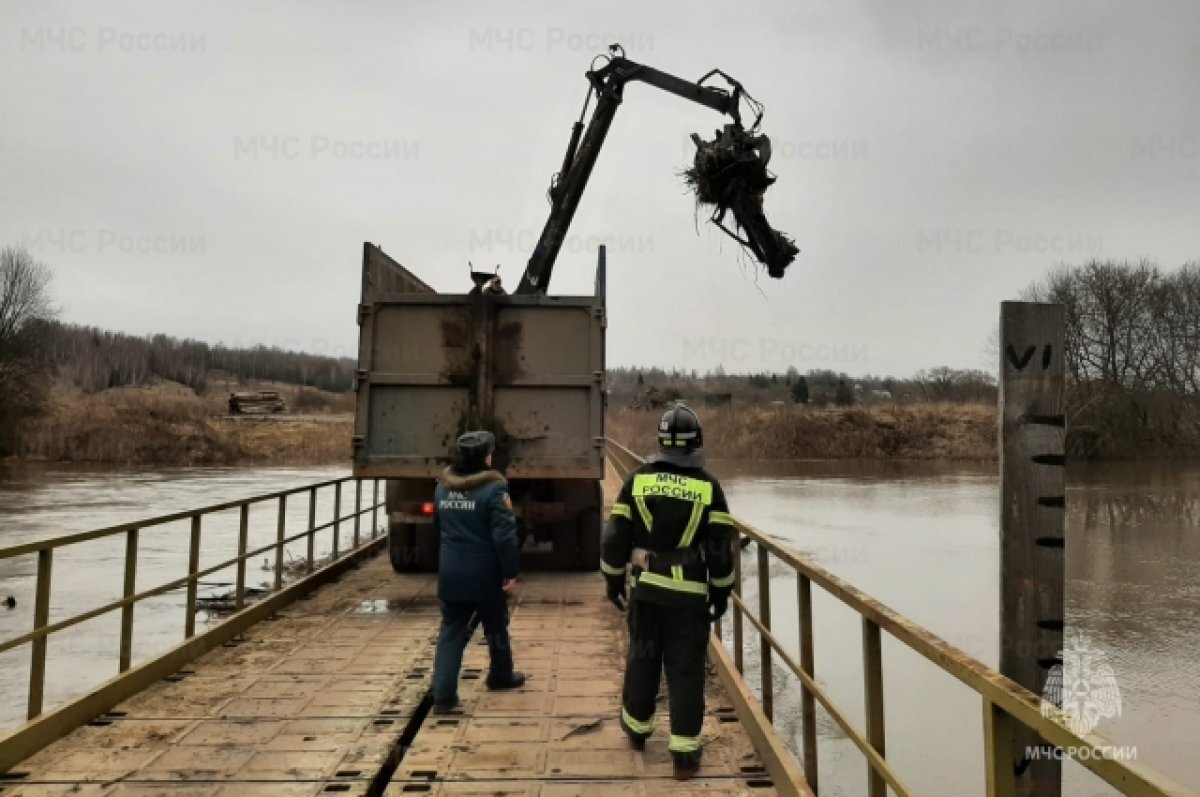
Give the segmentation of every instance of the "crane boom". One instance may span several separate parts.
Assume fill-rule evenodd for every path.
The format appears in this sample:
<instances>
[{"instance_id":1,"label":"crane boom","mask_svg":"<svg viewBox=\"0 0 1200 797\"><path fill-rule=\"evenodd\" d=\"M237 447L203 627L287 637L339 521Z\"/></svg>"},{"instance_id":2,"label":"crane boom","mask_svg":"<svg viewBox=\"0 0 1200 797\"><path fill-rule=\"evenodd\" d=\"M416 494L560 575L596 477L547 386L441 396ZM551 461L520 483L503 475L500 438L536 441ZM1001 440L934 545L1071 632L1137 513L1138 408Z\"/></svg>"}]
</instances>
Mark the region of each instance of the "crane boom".
<instances>
[{"instance_id":1,"label":"crane boom","mask_svg":"<svg viewBox=\"0 0 1200 797\"><path fill-rule=\"evenodd\" d=\"M624 86L631 81L639 81L705 106L730 117L733 123L727 129L743 134L739 107L745 95L741 85L720 70L712 70L698 81L691 82L628 59L618 45L613 45L605 65L585 73L590 85L580 118L574 125L561 168L549 192L550 213L516 292L520 294L546 294L555 263L617 110L622 103ZM704 84L713 75L720 75L729 85L731 90ZM585 131L583 121L593 95L597 102ZM752 129L756 128L761 116L761 105L752 103L757 115ZM759 136L747 140L765 142L765 137Z\"/></svg>"}]
</instances>

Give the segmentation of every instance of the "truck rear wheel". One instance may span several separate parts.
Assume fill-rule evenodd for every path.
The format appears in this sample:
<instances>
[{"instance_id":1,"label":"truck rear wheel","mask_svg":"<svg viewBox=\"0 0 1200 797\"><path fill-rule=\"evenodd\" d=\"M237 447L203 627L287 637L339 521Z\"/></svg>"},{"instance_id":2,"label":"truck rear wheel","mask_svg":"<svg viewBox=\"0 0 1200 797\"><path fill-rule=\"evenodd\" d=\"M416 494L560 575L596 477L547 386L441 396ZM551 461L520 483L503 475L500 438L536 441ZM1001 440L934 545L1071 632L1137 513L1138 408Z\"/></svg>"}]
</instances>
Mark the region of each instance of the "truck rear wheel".
<instances>
[{"instance_id":1,"label":"truck rear wheel","mask_svg":"<svg viewBox=\"0 0 1200 797\"><path fill-rule=\"evenodd\" d=\"M415 526L415 557L417 572L437 572L439 563L440 541L434 531L432 524L424 524Z\"/></svg>"},{"instance_id":2,"label":"truck rear wheel","mask_svg":"<svg viewBox=\"0 0 1200 797\"><path fill-rule=\"evenodd\" d=\"M403 573L414 572L415 556L415 543L413 537L413 524L389 522L388 549L390 563L395 573Z\"/></svg>"},{"instance_id":3,"label":"truck rear wheel","mask_svg":"<svg viewBox=\"0 0 1200 797\"><path fill-rule=\"evenodd\" d=\"M400 573L437 572L439 557L439 542L431 524L390 523L388 549L390 562L394 571Z\"/></svg>"},{"instance_id":4,"label":"truck rear wheel","mask_svg":"<svg viewBox=\"0 0 1200 797\"><path fill-rule=\"evenodd\" d=\"M578 562L579 569L586 571L594 571L600 569L603 526L603 492L601 483L596 481L591 483L592 503L577 516Z\"/></svg>"},{"instance_id":5,"label":"truck rear wheel","mask_svg":"<svg viewBox=\"0 0 1200 797\"><path fill-rule=\"evenodd\" d=\"M557 499L565 505L567 517L555 524L553 532L553 565L556 569L594 571L599 568L601 553L602 491L600 482L593 480L563 480L555 485Z\"/></svg>"},{"instance_id":6,"label":"truck rear wheel","mask_svg":"<svg viewBox=\"0 0 1200 797\"><path fill-rule=\"evenodd\" d=\"M594 571L600 568L601 559L602 513L601 508L597 507L582 512L578 517L578 531L579 551L578 564L580 570L587 571Z\"/></svg>"}]
</instances>

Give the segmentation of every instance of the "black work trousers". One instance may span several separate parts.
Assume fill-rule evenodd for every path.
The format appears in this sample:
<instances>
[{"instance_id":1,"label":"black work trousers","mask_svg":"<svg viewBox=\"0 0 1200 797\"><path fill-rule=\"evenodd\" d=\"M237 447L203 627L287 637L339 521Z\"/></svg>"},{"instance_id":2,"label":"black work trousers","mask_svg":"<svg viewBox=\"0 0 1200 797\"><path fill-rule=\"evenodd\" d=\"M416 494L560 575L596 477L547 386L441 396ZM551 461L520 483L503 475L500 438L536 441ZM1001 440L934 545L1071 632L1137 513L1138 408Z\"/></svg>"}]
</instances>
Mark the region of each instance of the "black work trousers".
<instances>
[{"instance_id":1,"label":"black work trousers","mask_svg":"<svg viewBox=\"0 0 1200 797\"><path fill-rule=\"evenodd\" d=\"M623 707L628 723L636 730L648 729L654 713L661 675L664 669L667 677L671 732L670 750L686 752L698 749L704 713L704 693L706 650L709 634L709 617L707 611L665 606L635 598L629 602L630 637L623 692Z\"/></svg>"},{"instance_id":2,"label":"black work trousers","mask_svg":"<svg viewBox=\"0 0 1200 797\"><path fill-rule=\"evenodd\" d=\"M489 684L511 680L513 672L513 655L508 629L509 621L507 603L503 600L486 602L442 601L442 621L436 649L431 689L433 701L438 704L448 705L458 701L457 689L464 650L477 626L482 623L489 648L490 659Z\"/></svg>"}]
</instances>

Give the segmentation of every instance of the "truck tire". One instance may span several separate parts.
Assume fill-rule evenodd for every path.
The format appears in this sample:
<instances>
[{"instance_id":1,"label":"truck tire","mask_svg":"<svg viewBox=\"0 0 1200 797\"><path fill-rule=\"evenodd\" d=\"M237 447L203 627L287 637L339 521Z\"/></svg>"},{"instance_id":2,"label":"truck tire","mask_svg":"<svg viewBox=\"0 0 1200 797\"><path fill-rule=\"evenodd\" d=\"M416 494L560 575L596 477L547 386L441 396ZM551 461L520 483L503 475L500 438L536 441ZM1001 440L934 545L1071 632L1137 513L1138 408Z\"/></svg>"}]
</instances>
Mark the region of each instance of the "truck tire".
<instances>
[{"instance_id":1,"label":"truck tire","mask_svg":"<svg viewBox=\"0 0 1200 797\"><path fill-rule=\"evenodd\" d=\"M434 572L438 570L440 546L440 542L431 524L423 524L414 527L415 531L415 543L414 547L415 567L417 572Z\"/></svg>"},{"instance_id":2,"label":"truck tire","mask_svg":"<svg viewBox=\"0 0 1200 797\"><path fill-rule=\"evenodd\" d=\"M394 523L389 523L388 542L388 552L391 565L395 573L406 573L415 572L417 558L412 524Z\"/></svg>"},{"instance_id":3,"label":"truck tire","mask_svg":"<svg viewBox=\"0 0 1200 797\"><path fill-rule=\"evenodd\" d=\"M593 571L599 569L601 553L602 489L600 482L595 480L562 480L555 485L555 498L567 507L568 516L553 525L553 569Z\"/></svg>"},{"instance_id":4,"label":"truck tire","mask_svg":"<svg viewBox=\"0 0 1200 797\"><path fill-rule=\"evenodd\" d=\"M578 531L578 539L580 539L580 558L577 567L591 574L600 569L600 543L604 530L604 491L597 480L593 485L594 504L577 515Z\"/></svg>"},{"instance_id":5,"label":"truck tire","mask_svg":"<svg viewBox=\"0 0 1200 797\"><path fill-rule=\"evenodd\" d=\"M601 557L602 521L602 510L597 507L588 509L580 513L577 517L578 530L577 534L578 544L578 566L580 570L592 572L600 569Z\"/></svg>"}]
</instances>

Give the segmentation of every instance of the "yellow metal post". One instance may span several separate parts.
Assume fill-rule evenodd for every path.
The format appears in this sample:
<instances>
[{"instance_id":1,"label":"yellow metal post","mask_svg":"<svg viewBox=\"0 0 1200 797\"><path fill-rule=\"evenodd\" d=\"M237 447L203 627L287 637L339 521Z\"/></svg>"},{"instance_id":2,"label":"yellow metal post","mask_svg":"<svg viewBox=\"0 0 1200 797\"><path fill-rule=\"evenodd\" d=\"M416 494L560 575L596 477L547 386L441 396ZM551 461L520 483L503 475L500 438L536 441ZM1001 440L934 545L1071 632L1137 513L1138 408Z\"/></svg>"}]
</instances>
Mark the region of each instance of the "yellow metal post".
<instances>
[{"instance_id":1,"label":"yellow metal post","mask_svg":"<svg viewBox=\"0 0 1200 797\"><path fill-rule=\"evenodd\" d=\"M281 495L278 500L277 531L277 539L275 549L275 569L274 588L278 591L283 586L283 568L284 542L286 535L286 508L287 502L286 495Z\"/></svg>"},{"instance_id":2,"label":"yellow metal post","mask_svg":"<svg viewBox=\"0 0 1200 797\"><path fill-rule=\"evenodd\" d=\"M735 666L739 674L744 673L743 636L743 619L740 606L735 603L733 617L734 657ZM735 580L734 591L740 599L742 595L742 561L740 544L735 544L733 548L734 560L734 570Z\"/></svg>"},{"instance_id":3,"label":"yellow metal post","mask_svg":"<svg viewBox=\"0 0 1200 797\"><path fill-rule=\"evenodd\" d=\"M801 688L802 749L805 777L815 794L818 790L818 760L815 700L812 691L802 682ZM802 573L797 573L797 581L800 652L800 668L811 678L815 679L811 580Z\"/></svg>"},{"instance_id":4,"label":"yellow metal post","mask_svg":"<svg viewBox=\"0 0 1200 797\"><path fill-rule=\"evenodd\" d=\"M238 551L238 558L236 566L235 609L239 611L245 606L246 562L245 558L248 545L249 503L243 503L240 507Z\"/></svg>"},{"instance_id":5,"label":"yellow metal post","mask_svg":"<svg viewBox=\"0 0 1200 797\"><path fill-rule=\"evenodd\" d=\"M985 696L982 700L984 727L986 793L987 797L1017 797L1017 783L1011 757L1014 729L1014 721L1010 716Z\"/></svg>"},{"instance_id":6,"label":"yellow metal post","mask_svg":"<svg viewBox=\"0 0 1200 797\"><path fill-rule=\"evenodd\" d=\"M360 535L361 515L362 509L361 505L362 501L362 484L361 480L355 480L355 505L353 535L353 547L356 548L360 545Z\"/></svg>"},{"instance_id":7,"label":"yellow metal post","mask_svg":"<svg viewBox=\"0 0 1200 797\"><path fill-rule=\"evenodd\" d=\"M185 626L185 638L191 638L195 632L195 622L197 591L197 580L196 575L199 570L199 564L201 541L201 515L192 515L189 555L188 581L186 585Z\"/></svg>"},{"instance_id":8,"label":"yellow metal post","mask_svg":"<svg viewBox=\"0 0 1200 797\"><path fill-rule=\"evenodd\" d=\"M335 560L339 557L340 543L340 530L342 499L342 482L338 482L335 486L334 509L332 558Z\"/></svg>"},{"instance_id":9,"label":"yellow metal post","mask_svg":"<svg viewBox=\"0 0 1200 797\"><path fill-rule=\"evenodd\" d=\"M128 600L136 594L136 578L139 530L134 528L126 531L126 546L123 588L123 599ZM122 673L130 669L132 653L132 639L135 603L131 602L122 607L119 655L119 672Z\"/></svg>"},{"instance_id":10,"label":"yellow metal post","mask_svg":"<svg viewBox=\"0 0 1200 797\"><path fill-rule=\"evenodd\" d=\"M306 540L307 546L307 562L306 569L310 574L315 568L315 539L317 496L317 490L314 488L309 490L308 515L308 532Z\"/></svg>"},{"instance_id":11,"label":"yellow metal post","mask_svg":"<svg viewBox=\"0 0 1200 797\"><path fill-rule=\"evenodd\" d=\"M379 479L373 479L372 518L372 537L378 535L378 516L379 494Z\"/></svg>"},{"instance_id":12,"label":"yellow metal post","mask_svg":"<svg viewBox=\"0 0 1200 797\"><path fill-rule=\"evenodd\" d=\"M864 617L862 621L864 678L864 691L866 714L866 737L868 742L881 758L885 758L885 736L883 687L880 627L874 622ZM882 775L868 762L868 797L886 797L886 784Z\"/></svg>"},{"instance_id":13,"label":"yellow metal post","mask_svg":"<svg viewBox=\"0 0 1200 797\"><path fill-rule=\"evenodd\" d=\"M766 629L771 630L771 615L769 553L763 546L757 546L757 552L759 603L759 620ZM769 720L773 720L773 678L771 654L772 650L768 639L760 634L760 673L762 706L764 714Z\"/></svg>"},{"instance_id":14,"label":"yellow metal post","mask_svg":"<svg viewBox=\"0 0 1200 797\"><path fill-rule=\"evenodd\" d=\"M33 639L31 645L31 664L27 708L27 716L30 720L42 713L47 643L47 637L43 635ZM48 548L38 551L34 617L34 632L45 628L48 624L49 616L52 570L53 550Z\"/></svg>"}]
</instances>

